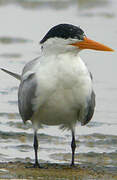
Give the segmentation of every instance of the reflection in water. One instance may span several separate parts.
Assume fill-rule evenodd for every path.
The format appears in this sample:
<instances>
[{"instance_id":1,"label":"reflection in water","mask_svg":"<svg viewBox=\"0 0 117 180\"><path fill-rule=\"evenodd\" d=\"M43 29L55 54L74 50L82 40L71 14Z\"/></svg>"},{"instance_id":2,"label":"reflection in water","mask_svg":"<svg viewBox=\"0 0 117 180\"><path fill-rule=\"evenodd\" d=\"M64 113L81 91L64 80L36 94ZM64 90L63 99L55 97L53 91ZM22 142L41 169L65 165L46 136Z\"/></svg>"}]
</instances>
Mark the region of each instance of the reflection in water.
<instances>
[{"instance_id":1,"label":"reflection in water","mask_svg":"<svg viewBox=\"0 0 117 180\"><path fill-rule=\"evenodd\" d=\"M22 57L21 54L15 53L2 53L4 54L0 54L1 59L2 57L5 58L21 58Z\"/></svg>"},{"instance_id":2,"label":"reflection in water","mask_svg":"<svg viewBox=\"0 0 117 180\"><path fill-rule=\"evenodd\" d=\"M77 0L77 2L79 6L79 8L85 9L89 8L88 9L100 7L104 7L104 6L108 5L109 1L110 0Z\"/></svg>"},{"instance_id":3,"label":"reflection in water","mask_svg":"<svg viewBox=\"0 0 117 180\"><path fill-rule=\"evenodd\" d=\"M4 44L8 44L6 45L13 43L22 43L33 42L30 40L22 38L10 37L0 37L0 43Z\"/></svg>"},{"instance_id":4,"label":"reflection in water","mask_svg":"<svg viewBox=\"0 0 117 180\"><path fill-rule=\"evenodd\" d=\"M20 6L24 8L32 9L43 8L53 8L57 10L62 9L68 8L68 7L73 5L74 4L78 6L80 8L84 9L98 7L107 5L109 0L29 0L31 1L27 0L8 0L10 1L6 0L0 0L0 5L13 4Z\"/></svg>"}]
</instances>

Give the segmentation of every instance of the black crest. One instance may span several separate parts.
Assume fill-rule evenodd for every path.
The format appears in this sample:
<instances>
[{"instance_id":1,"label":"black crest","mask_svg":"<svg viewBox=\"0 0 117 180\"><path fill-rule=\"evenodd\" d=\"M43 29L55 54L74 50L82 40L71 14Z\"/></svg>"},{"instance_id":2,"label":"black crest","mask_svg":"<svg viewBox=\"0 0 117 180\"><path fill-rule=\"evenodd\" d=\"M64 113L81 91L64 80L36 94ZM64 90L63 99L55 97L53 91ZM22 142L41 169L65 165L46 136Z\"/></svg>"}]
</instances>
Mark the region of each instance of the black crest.
<instances>
[{"instance_id":1,"label":"black crest","mask_svg":"<svg viewBox=\"0 0 117 180\"><path fill-rule=\"evenodd\" d=\"M84 35L84 31L80 28L76 26L69 24L60 24L58 25L57 25L50 29L44 37L40 42L41 44L43 43L50 38L54 38L54 37L66 39L70 38L75 39L83 40Z\"/></svg>"}]
</instances>

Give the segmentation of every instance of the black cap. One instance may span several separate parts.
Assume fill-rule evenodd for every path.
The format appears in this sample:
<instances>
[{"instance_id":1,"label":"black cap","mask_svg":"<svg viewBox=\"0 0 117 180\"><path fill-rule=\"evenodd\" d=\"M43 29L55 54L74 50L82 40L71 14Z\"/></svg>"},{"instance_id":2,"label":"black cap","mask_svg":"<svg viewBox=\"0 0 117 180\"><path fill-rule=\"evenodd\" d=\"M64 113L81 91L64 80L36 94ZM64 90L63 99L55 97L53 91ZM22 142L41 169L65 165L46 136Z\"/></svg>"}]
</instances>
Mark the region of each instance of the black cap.
<instances>
[{"instance_id":1,"label":"black cap","mask_svg":"<svg viewBox=\"0 0 117 180\"><path fill-rule=\"evenodd\" d=\"M79 27L69 24L61 24L57 25L50 29L44 37L40 42L41 45L43 43L50 38L55 38L53 37L67 39L71 38L74 39L83 40L83 39L85 35L84 36L84 31Z\"/></svg>"}]
</instances>

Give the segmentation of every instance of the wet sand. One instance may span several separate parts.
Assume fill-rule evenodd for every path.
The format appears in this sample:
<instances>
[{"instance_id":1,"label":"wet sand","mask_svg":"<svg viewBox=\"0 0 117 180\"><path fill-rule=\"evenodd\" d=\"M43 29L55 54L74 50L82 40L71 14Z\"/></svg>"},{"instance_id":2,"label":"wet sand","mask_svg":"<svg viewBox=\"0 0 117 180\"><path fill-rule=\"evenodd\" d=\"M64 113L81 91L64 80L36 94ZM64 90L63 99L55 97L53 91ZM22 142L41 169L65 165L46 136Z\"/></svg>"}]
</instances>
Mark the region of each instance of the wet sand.
<instances>
[{"instance_id":1,"label":"wet sand","mask_svg":"<svg viewBox=\"0 0 117 180\"><path fill-rule=\"evenodd\" d=\"M48 163L41 164L42 168L41 169L37 168L32 168L32 165L34 164L28 163L15 162L10 162L8 163L0 163L0 178L3 179L47 179L52 180L57 179L65 180L69 179L70 180L74 180L78 179L85 180L93 179L97 180L116 180L117 178L117 171L111 172L107 170L109 169L99 168L98 166L86 165L76 165L75 167L71 167L67 164L46 164Z\"/></svg>"}]
</instances>

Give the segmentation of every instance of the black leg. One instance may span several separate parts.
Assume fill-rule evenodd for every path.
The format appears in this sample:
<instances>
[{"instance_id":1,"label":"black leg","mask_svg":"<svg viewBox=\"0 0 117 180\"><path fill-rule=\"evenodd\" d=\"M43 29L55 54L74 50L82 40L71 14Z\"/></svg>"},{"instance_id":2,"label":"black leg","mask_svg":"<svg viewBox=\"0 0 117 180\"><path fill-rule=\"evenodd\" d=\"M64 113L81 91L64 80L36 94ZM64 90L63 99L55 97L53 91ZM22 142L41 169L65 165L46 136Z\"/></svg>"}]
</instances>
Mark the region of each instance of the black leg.
<instances>
[{"instance_id":1,"label":"black leg","mask_svg":"<svg viewBox=\"0 0 117 180\"><path fill-rule=\"evenodd\" d=\"M71 166L74 166L74 158L76 146L75 139L74 131L72 131L72 140L71 145L72 153L72 157Z\"/></svg>"},{"instance_id":2,"label":"black leg","mask_svg":"<svg viewBox=\"0 0 117 180\"><path fill-rule=\"evenodd\" d=\"M39 163L38 162L38 142L37 135L37 131L35 129L34 136L34 143L33 147L34 145L35 157L35 162L34 167L40 167Z\"/></svg>"}]
</instances>

